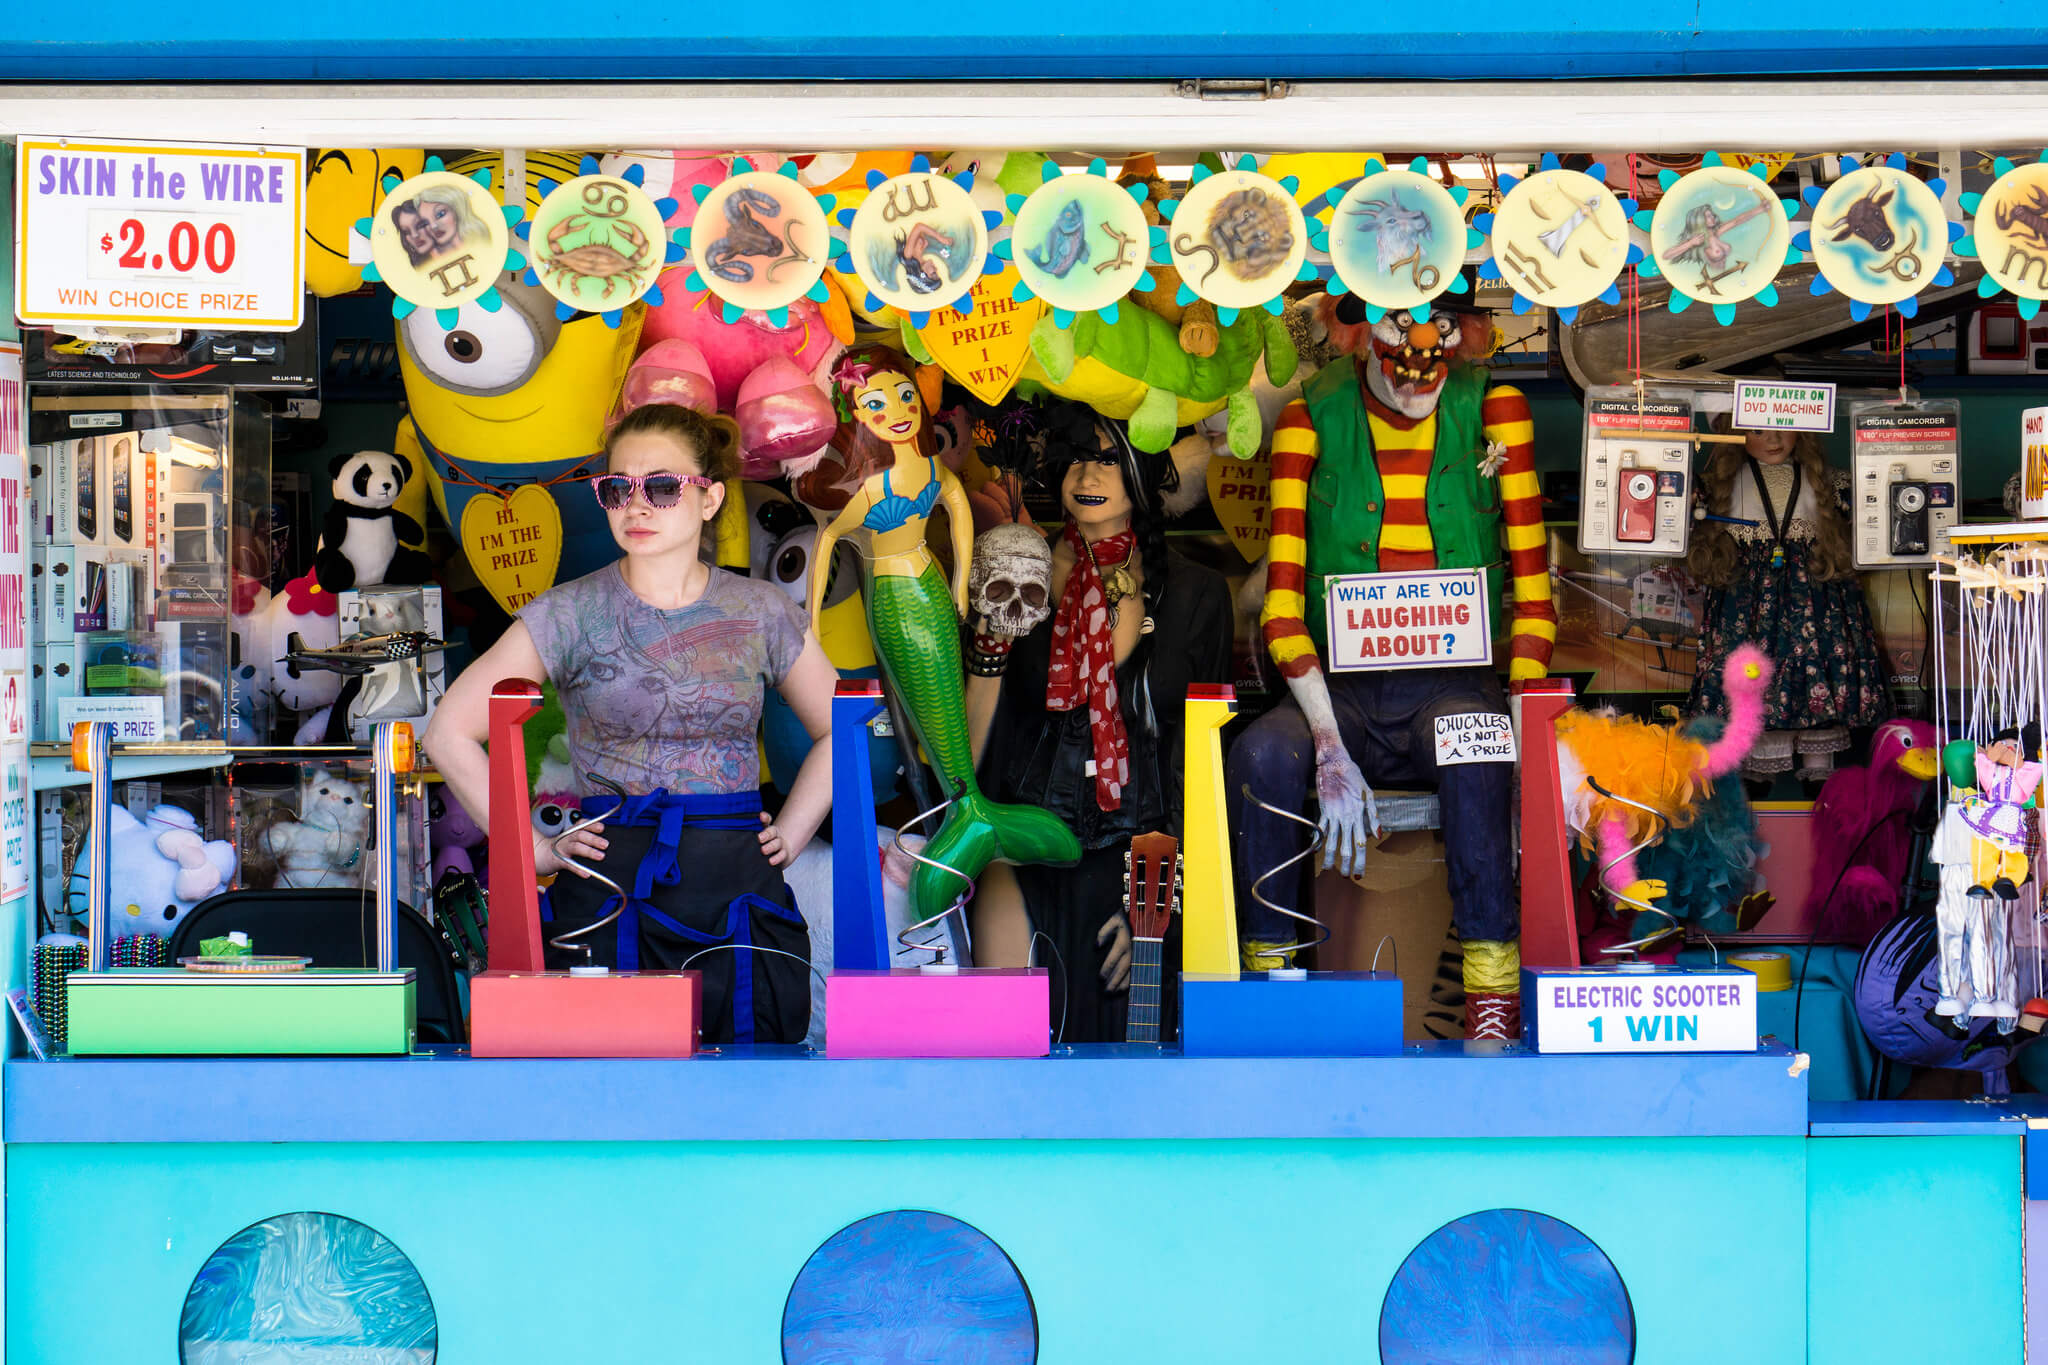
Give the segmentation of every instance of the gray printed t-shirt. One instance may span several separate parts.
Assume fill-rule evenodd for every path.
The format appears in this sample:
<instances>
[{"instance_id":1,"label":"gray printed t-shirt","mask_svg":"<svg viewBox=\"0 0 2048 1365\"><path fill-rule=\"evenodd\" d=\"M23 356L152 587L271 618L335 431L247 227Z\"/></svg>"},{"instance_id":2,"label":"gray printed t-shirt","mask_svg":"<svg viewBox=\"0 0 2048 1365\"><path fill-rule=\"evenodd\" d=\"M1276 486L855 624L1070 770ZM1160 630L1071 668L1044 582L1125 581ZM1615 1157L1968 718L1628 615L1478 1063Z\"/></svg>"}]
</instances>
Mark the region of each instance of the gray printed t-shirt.
<instances>
[{"instance_id":1,"label":"gray printed t-shirt","mask_svg":"<svg viewBox=\"0 0 2048 1365\"><path fill-rule=\"evenodd\" d=\"M802 652L806 625L802 609L775 586L714 568L699 600L676 611L653 608L630 590L616 563L541 594L519 611L567 713L566 735L579 794L590 795L608 790L590 779L595 773L635 795L661 788L676 792L724 794L755 790L760 784L758 737L764 690L782 680Z\"/></svg>"}]
</instances>

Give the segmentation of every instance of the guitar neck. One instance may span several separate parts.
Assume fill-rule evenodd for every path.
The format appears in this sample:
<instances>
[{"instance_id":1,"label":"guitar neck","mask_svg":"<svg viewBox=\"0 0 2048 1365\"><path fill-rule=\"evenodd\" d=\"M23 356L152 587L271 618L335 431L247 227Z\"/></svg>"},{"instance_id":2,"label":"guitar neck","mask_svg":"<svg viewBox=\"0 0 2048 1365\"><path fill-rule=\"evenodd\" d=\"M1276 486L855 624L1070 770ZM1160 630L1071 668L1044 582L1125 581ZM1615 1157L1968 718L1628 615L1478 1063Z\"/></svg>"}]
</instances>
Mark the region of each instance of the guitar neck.
<instances>
[{"instance_id":1,"label":"guitar neck","mask_svg":"<svg viewBox=\"0 0 2048 1365\"><path fill-rule=\"evenodd\" d=\"M1157 938L1133 938L1132 978L1128 997L1126 1042L1159 1042L1163 943Z\"/></svg>"}]
</instances>

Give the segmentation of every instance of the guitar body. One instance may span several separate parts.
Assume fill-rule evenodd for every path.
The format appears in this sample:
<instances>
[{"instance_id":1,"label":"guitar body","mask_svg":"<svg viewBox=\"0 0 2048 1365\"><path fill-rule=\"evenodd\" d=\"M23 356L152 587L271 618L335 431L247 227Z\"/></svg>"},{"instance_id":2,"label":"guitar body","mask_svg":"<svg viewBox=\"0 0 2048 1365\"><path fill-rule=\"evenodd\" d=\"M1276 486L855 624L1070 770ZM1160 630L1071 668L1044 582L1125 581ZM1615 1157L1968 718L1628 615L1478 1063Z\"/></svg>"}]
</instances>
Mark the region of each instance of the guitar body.
<instances>
[{"instance_id":1,"label":"guitar body","mask_svg":"<svg viewBox=\"0 0 2048 1365\"><path fill-rule=\"evenodd\" d=\"M1180 881L1178 840L1162 832L1134 835L1126 861L1125 913L1132 931L1132 972L1127 1011L1125 1042L1160 1042L1161 997L1163 968L1163 941L1172 917L1179 907Z\"/></svg>"}]
</instances>

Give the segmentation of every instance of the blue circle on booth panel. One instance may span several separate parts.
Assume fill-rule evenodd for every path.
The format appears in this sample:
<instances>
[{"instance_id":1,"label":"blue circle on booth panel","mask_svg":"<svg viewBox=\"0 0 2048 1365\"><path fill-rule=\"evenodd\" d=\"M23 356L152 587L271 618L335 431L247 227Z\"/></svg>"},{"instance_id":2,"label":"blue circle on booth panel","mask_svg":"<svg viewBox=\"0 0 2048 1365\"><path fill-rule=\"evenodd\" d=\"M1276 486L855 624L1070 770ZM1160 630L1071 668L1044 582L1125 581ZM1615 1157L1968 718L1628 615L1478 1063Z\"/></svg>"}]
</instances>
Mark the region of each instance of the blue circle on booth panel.
<instances>
[{"instance_id":1,"label":"blue circle on booth panel","mask_svg":"<svg viewBox=\"0 0 2048 1365\"><path fill-rule=\"evenodd\" d=\"M422 1277L400 1249L376 1230L353 1220L327 1213L294 1212L256 1223L225 1241L202 1266L186 1295L179 1328L180 1365L433 1365L438 1351L437 1317Z\"/></svg>"},{"instance_id":2,"label":"blue circle on booth panel","mask_svg":"<svg viewBox=\"0 0 2048 1365\"><path fill-rule=\"evenodd\" d=\"M782 1319L782 1349L785 1365L1031 1365L1038 1358L1035 1307L1021 1273L1000 1246L978 1229L946 1215L926 1211L902 1210L873 1215L839 1230L813 1253L793 1282Z\"/></svg>"},{"instance_id":3,"label":"blue circle on booth panel","mask_svg":"<svg viewBox=\"0 0 2048 1365\"><path fill-rule=\"evenodd\" d=\"M1548 1215L1517 1209L1492 1209L1459 1218L1435 1230L1408 1255L1387 1291L1380 1316L1379 1345L1383 1365L1630 1365L1634 1358L1635 1328L1632 1305L1622 1279L1605 1253L1580 1231Z\"/></svg>"}]
</instances>

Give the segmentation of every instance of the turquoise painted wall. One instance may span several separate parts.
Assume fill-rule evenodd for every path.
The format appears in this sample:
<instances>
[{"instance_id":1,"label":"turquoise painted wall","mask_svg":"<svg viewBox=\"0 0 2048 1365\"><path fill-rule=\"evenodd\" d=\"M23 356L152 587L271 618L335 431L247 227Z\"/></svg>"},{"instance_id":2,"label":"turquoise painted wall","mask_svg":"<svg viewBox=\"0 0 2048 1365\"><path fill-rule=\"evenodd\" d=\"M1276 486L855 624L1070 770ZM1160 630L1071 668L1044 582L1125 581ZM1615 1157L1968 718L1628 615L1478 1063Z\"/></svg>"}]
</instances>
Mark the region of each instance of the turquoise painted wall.
<instances>
[{"instance_id":1,"label":"turquoise painted wall","mask_svg":"<svg viewBox=\"0 0 2048 1365\"><path fill-rule=\"evenodd\" d=\"M2021 1365L2024 1355L2022 1144L2018 1141L1975 1137L1818 1138L1807 1143L1809 1351L1810 1365L1863 1365L1883 1361L1933 1360L1981 1365Z\"/></svg>"},{"instance_id":2,"label":"turquoise painted wall","mask_svg":"<svg viewBox=\"0 0 2048 1365\"><path fill-rule=\"evenodd\" d=\"M839 1227L891 1207L931 1208L973 1224L1002 1244L1029 1283L1040 1325L1043 1362L1374 1360L1381 1296L1408 1251L1445 1221L1488 1207L1532 1208L1572 1224L1604 1249L1625 1280L1636 1312L1639 1360L1660 1365L1789 1364L1804 1361L1805 1143L1802 1139L1077 1143L484 1144L9 1147L6 1344L12 1361L165 1361L191 1278L221 1242L247 1225L285 1211L320 1210L358 1219L390 1237L422 1273L439 1315L442 1365L558 1365L567 1361L775 1363L786 1290L810 1254Z\"/></svg>"}]
</instances>

